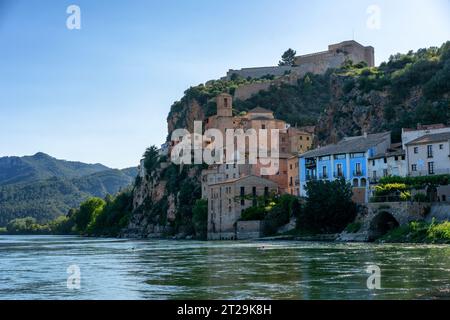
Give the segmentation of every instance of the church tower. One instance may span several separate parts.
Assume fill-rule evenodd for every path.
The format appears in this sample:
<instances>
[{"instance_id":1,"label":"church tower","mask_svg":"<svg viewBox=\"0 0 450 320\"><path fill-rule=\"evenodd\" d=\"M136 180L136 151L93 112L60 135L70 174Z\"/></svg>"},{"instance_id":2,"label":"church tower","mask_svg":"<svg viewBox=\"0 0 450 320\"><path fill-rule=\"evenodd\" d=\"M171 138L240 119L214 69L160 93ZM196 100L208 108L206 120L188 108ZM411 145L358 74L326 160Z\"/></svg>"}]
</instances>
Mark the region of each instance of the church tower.
<instances>
[{"instance_id":1,"label":"church tower","mask_svg":"<svg viewBox=\"0 0 450 320\"><path fill-rule=\"evenodd\" d=\"M223 94L218 95L216 99L217 107L217 116L222 117L231 117L233 116L232 111L232 99L233 99L231 95L226 93L221 93Z\"/></svg>"}]
</instances>

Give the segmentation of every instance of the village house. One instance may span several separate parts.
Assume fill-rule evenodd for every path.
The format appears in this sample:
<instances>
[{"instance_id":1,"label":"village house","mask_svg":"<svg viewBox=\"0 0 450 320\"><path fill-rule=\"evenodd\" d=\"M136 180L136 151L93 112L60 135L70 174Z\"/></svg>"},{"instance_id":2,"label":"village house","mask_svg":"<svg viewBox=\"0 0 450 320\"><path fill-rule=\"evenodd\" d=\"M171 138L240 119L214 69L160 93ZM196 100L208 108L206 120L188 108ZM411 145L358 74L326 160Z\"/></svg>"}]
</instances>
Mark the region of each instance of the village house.
<instances>
[{"instance_id":1,"label":"village house","mask_svg":"<svg viewBox=\"0 0 450 320\"><path fill-rule=\"evenodd\" d=\"M278 188L277 184L271 181L257 176L250 175L242 177L208 185L208 229L207 236L208 240L231 240L251 238L260 236L262 230L260 222L240 222L242 212L246 209L257 205L257 201L259 197L268 197L273 193L278 193Z\"/></svg>"},{"instance_id":2,"label":"village house","mask_svg":"<svg viewBox=\"0 0 450 320\"><path fill-rule=\"evenodd\" d=\"M380 178L392 176L399 176L403 177L407 176L408 172L408 168L407 168L405 151L401 148L401 143L396 143L398 144L394 144L385 152L375 155L369 158L369 178L370 184L376 184L379 182Z\"/></svg>"},{"instance_id":3,"label":"village house","mask_svg":"<svg viewBox=\"0 0 450 320\"><path fill-rule=\"evenodd\" d=\"M421 137L406 143L406 150L409 172L409 176L423 176L445 174L450 174L450 132L446 132L442 133L437 133L425 135Z\"/></svg>"},{"instance_id":4,"label":"village house","mask_svg":"<svg viewBox=\"0 0 450 320\"><path fill-rule=\"evenodd\" d=\"M294 196L299 196L300 194L300 188L299 169L299 165L298 156L296 155L291 157L288 160L288 189L287 193Z\"/></svg>"},{"instance_id":5,"label":"village house","mask_svg":"<svg viewBox=\"0 0 450 320\"><path fill-rule=\"evenodd\" d=\"M299 158L300 196L306 196L306 185L309 181L316 180L327 180L331 181L342 178L352 184L354 193L354 201L358 203L368 203L369 193L368 183L369 179L369 159L378 154L385 153L391 145L391 136L390 132L375 134L366 134L362 136L352 137L345 138L336 144L328 145L302 154Z\"/></svg>"},{"instance_id":6,"label":"village house","mask_svg":"<svg viewBox=\"0 0 450 320\"><path fill-rule=\"evenodd\" d=\"M254 202L241 200L238 204L233 203L233 197L242 196L241 191L250 192L251 197L264 195L267 191L278 194L287 193L298 195L299 187L298 166L297 155L311 148L314 138L313 127L295 129L285 122L274 117L273 111L258 106L238 116L233 116L232 96L228 94L222 94L216 97L217 113L205 120L205 129L219 129L226 138L226 129L241 129L245 131L254 129L257 133L261 130L268 130L267 146L270 151L272 146L270 137L272 130L278 130L279 134L278 149L280 156L276 159L271 159L271 164L278 168L278 172L270 175L262 175L261 169L270 166L262 164L267 159L258 154L257 164L249 164L248 160L249 152L258 150L250 150L249 139L245 143L245 164L228 163L214 165L202 171L202 198L208 200L208 239L230 239L254 237L260 232L260 222L239 221L242 211L251 206ZM236 152L236 141L233 141L231 151L224 147L224 154ZM239 157L243 155L236 155L232 158Z\"/></svg>"}]
</instances>

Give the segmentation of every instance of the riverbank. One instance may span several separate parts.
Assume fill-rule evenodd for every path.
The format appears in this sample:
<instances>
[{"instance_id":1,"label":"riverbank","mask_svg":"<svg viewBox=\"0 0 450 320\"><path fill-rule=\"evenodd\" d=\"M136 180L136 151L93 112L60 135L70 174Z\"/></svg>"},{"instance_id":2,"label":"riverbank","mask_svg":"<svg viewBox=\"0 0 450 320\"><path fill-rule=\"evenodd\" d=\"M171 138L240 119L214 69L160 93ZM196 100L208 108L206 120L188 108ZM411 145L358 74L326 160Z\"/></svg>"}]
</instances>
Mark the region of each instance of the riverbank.
<instances>
[{"instance_id":1,"label":"riverbank","mask_svg":"<svg viewBox=\"0 0 450 320\"><path fill-rule=\"evenodd\" d=\"M431 223L421 222L412 222L408 224L392 230L376 241L379 243L411 243L434 244L450 244L450 222L447 221L438 223L433 220Z\"/></svg>"}]
</instances>

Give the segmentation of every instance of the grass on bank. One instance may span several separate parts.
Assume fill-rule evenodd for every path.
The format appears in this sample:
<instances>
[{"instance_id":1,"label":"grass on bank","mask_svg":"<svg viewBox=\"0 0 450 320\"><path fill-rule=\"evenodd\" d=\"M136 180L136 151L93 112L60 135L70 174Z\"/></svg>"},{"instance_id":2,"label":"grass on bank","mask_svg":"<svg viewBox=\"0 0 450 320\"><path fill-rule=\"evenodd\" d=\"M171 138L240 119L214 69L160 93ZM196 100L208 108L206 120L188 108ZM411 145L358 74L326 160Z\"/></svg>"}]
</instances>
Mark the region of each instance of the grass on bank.
<instances>
[{"instance_id":1,"label":"grass on bank","mask_svg":"<svg viewBox=\"0 0 450 320\"><path fill-rule=\"evenodd\" d=\"M444 244L450 244L450 222L446 221L438 224L434 219L431 223L421 222L412 222L407 225L402 226L391 231L379 239L378 242L401 243L421 243Z\"/></svg>"}]
</instances>

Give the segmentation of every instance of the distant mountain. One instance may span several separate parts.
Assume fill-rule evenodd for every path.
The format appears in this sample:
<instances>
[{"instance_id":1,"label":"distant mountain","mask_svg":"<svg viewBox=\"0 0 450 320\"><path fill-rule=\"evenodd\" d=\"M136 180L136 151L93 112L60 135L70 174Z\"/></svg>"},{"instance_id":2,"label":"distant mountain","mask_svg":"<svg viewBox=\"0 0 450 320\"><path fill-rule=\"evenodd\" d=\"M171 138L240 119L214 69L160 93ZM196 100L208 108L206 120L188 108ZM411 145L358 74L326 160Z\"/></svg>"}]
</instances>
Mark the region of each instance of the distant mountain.
<instances>
[{"instance_id":1,"label":"distant mountain","mask_svg":"<svg viewBox=\"0 0 450 320\"><path fill-rule=\"evenodd\" d=\"M18 157L6 157L0 158L0 185L4 185L27 182L32 182L55 177L72 179L103 171L110 169L102 164L87 164L79 162L73 162L56 159L44 153L38 153L32 156Z\"/></svg>"},{"instance_id":2,"label":"distant mountain","mask_svg":"<svg viewBox=\"0 0 450 320\"><path fill-rule=\"evenodd\" d=\"M59 160L43 153L39 153L33 156L19 157L8 157L0 158L0 226L4 226L12 219L31 216L42 222L48 221L58 216L67 214L69 209L78 207L80 203L90 197L103 197L109 194L113 195L131 185L138 173L137 168L129 168L121 170L112 169L100 164L89 164Z\"/></svg>"}]
</instances>

